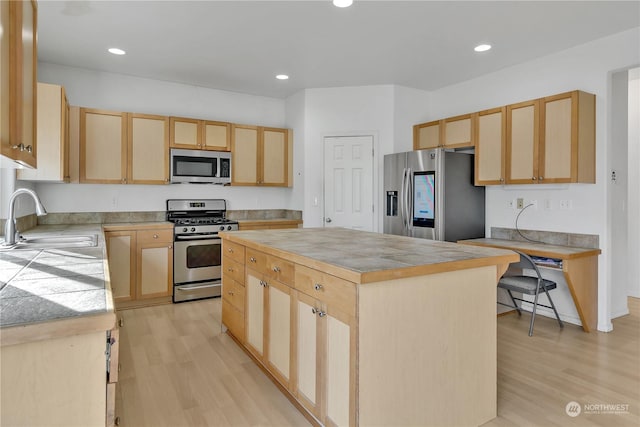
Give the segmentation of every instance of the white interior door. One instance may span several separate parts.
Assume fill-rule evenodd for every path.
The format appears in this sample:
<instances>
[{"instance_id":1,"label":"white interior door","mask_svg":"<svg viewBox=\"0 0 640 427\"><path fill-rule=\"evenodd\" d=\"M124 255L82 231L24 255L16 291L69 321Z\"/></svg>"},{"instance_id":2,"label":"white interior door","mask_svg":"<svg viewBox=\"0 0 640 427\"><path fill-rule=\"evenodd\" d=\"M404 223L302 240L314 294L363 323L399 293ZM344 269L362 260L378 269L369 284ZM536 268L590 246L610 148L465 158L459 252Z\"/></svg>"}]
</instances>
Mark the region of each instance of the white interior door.
<instances>
[{"instance_id":1,"label":"white interior door","mask_svg":"<svg viewBox=\"0 0 640 427\"><path fill-rule=\"evenodd\" d=\"M324 142L324 227L342 227L369 231L373 231L373 136L351 136L349 137L325 137Z\"/></svg>"}]
</instances>

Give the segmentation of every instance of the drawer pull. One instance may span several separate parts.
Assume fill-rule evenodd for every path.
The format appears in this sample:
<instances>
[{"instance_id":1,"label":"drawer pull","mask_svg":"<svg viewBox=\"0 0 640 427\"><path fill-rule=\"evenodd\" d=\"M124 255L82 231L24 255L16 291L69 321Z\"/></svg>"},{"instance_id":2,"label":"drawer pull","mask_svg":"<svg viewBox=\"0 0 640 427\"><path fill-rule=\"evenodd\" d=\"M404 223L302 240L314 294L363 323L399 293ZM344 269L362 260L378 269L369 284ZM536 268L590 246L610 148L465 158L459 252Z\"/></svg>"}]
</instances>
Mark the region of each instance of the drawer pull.
<instances>
[{"instance_id":1,"label":"drawer pull","mask_svg":"<svg viewBox=\"0 0 640 427\"><path fill-rule=\"evenodd\" d=\"M120 424L120 418L119 416L115 418L114 423L117 426L121 425Z\"/></svg>"},{"instance_id":2,"label":"drawer pull","mask_svg":"<svg viewBox=\"0 0 640 427\"><path fill-rule=\"evenodd\" d=\"M228 291L228 294L232 296L235 294L231 291Z\"/></svg>"},{"instance_id":3,"label":"drawer pull","mask_svg":"<svg viewBox=\"0 0 640 427\"><path fill-rule=\"evenodd\" d=\"M234 271L233 268L229 268L227 269L229 272L233 272Z\"/></svg>"},{"instance_id":4,"label":"drawer pull","mask_svg":"<svg viewBox=\"0 0 640 427\"><path fill-rule=\"evenodd\" d=\"M318 314L318 316L322 318L322 317L326 316L327 313L323 311L319 311Z\"/></svg>"},{"instance_id":5,"label":"drawer pull","mask_svg":"<svg viewBox=\"0 0 640 427\"><path fill-rule=\"evenodd\" d=\"M273 271L277 273L281 271L279 267L278 266L274 266L273 269Z\"/></svg>"},{"instance_id":6,"label":"drawer pull","mask_svg":"<svg viewBox=\"0 0 640 427\"><path fill-rule=\"evenodd\" d=\"M123 318L120 318L118 322L118 326L121 327L125 326L124 325L124 321Z\"/></svg>"},{"instance_id":7,"label":"drawer pull","mask_svg":"<svg viewBox=\"0 0 640 427\"><path fill-rule=\"evenodd\" d=\"M314 314L315 315L318 311L315 307L312 307L311 311L313 315Z\"/></svg>"},{"instance_id":8,"label":"drawer pull","mask_svg":"<svg viewBox=\"0 0 640 427\"><path fill-rule=\"evenodd\" d=\"M316 291L320 291L323 290L323 285L322 285L318 283L316 283L314 287L314 288Z\"/></svg>"},{"instance_id":9,"label":"drawer pull","mask_svg":"<svg viewBox=\"0 0 640 427\"><path fill-rule=\"evenodd\" d=\"M231 253L233 253L233 249L232 248L228 248L228 252Z\"/></svg>"},{"instance_id":10,"label":"drawer pull","mask_svg":"<svg viewBox=\"0 0 640 427\"><path fill-rule=\"evenodd\" d=\"M154 239L158 239L159 235L158 237L158 234L154 234L153 237Z\"/></svg>"},{"instance_id":11,"label":"drawer pull","mask_svg":"<svg viewBox=\"0 0 640 427\"><path fill-rule=\"evenodd\" d=\"M250 260L250 262L254 263L256 262L256 258L255 257L251 257Z\"/></svg>"}]
</instances>

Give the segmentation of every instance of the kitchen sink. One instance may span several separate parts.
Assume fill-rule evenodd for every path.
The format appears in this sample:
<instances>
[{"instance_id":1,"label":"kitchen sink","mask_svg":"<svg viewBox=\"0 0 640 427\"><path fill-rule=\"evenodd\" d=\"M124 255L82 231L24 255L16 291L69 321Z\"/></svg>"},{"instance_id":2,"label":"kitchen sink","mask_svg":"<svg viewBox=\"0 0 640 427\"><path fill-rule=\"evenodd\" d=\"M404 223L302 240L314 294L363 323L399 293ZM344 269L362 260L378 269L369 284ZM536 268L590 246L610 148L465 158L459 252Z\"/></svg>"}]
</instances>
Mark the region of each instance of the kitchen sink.
<instances>
[{"instance_id":1,"label":"kitchen sink","mask_svg":"<svg viewBox=\"0 0 640 427\"><path fill-rule=\"evenodd\" d=\"M15 243L14 245L6 246L0 245L0 251L13 250L37 250L63 248L72 248L93 247L97 247L98 238L98 234L89 234L87 235L55 235L43 237L28 237Z\"/></svg>"}]
</instances>

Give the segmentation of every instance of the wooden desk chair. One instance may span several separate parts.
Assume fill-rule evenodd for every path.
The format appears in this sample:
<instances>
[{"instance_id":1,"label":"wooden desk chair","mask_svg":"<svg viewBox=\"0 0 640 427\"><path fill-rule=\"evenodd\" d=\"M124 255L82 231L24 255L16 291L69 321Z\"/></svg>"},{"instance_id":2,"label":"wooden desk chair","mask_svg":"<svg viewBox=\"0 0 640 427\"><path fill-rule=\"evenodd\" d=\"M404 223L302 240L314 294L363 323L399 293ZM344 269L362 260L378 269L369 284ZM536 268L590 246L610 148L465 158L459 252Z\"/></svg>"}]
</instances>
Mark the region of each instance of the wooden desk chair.
<instances>
[{"instance_id":1,"label":"wooden desk chair","mask_svg":"<svg viewBox=\"0 0 640 427\"><path fill-rule=\"evenodd\" d=\"M513 275L509 275L505 274L498 282L498 288L506 289L513 303L513 306L500 302L499 304L516 309L520 317L521 315L521 308L517 305L516 300L523 302L531 302L514 296L511 292L517 292L529 295L535 295L534 299L529 331L529 335L532 337L537 305L553 309L561 329L564 327L563 323L560 319L557 311L548 291L556 288L557 286L555 282L542 278L539 270L537 266L529 256L520 252L516 251L520 256L520 261L515 263L510 263L510 268L529 269L534 270L537 276ZM538 303L538 298L541 290L545 293L551 306Z\"/></svg>"}]
</instances>

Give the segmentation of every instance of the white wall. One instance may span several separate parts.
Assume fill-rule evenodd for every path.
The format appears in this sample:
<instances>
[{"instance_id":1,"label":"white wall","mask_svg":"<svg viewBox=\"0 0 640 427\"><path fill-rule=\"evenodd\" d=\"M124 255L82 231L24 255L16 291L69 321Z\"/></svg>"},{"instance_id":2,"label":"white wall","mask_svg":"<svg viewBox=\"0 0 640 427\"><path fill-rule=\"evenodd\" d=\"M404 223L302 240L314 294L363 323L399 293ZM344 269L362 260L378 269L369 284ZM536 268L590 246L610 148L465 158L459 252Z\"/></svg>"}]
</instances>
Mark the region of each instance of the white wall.
<instances>
[{"instance_id":1,"label":"white wall","mask_svg":"<svg viewBox=\"0 0 640 427\"><path fill-rule=\"evenodd\" d=\"M428 121L433 117L431 101L431 93L401 86L394 86L394 130L393 153L408 151L413 150L413 125Z\"/></svg>"},{"instance_id":2,"label":"white wall","mask_svg":"<svg viewBox=\"0 0 640 427\"><path fill-rule=\"evenodd\" d=\"M640 298L640 167L640 67L629 71L628 90L628 178L629 185L628 206L628 295Z\"/></svg>"},{"instance_id":3,"label":"white wall","mask_svg":"<svg viewBox=\"0 0 640 427\"><path fill-rule=\"evenodd\" d=\"M521 216L519 226L523 228L582 233L599 235L602 254L599 258L599 317L598 329L604 331L611 330L610 313L622 312L626 306L626 300L611 301L611 287L616 285L611 282L610 237L608 231L611 226L607 211L608 170L609 164L608 154L610 137L608 126L610 110L611 71L629 68L640 63L640 27L522 64L507 68L495 73L438 90L432 94L433 119L466 113L577 89L596 94L596 184L578 184L531 186L487 187L486 200L487 229L493 226L513 228L517 211L507 208L507 201L519 197L541 201L548 199L552 206L552 210L527 211ZM573 210L559 210L559 201L564 199L573 200Z\"/></svg>"},{"instance_id":4,"label":"white wall","mask_svg":"<svg viewBox=\"0 0 640 427\"><path fill-rule=\"evenodd\" d=\"M38 81L63 85L71 105L120 111L189 117L277 127L285 127L285 100L254 96L200 87L69 67L46 63L38 63ZM228 187L205 185L178 185L156 186L118 185L61 184L39 183L35 188L49 212L147 211L165 210L165 201L169 198L200 197L228 199L228 209L288 209L296 205L291 196L294 190L288 188ZM294 158L300 160L296 152L297 147L294 141ZM300 165L295 163L294 168L300 169Z\"/></svg>"}]
</instances>

